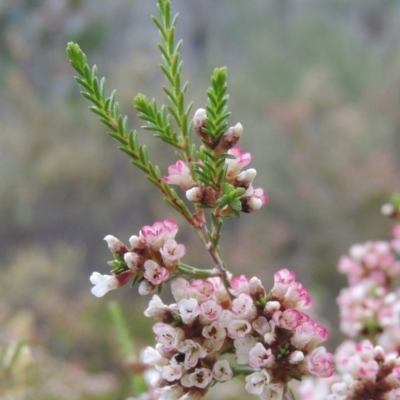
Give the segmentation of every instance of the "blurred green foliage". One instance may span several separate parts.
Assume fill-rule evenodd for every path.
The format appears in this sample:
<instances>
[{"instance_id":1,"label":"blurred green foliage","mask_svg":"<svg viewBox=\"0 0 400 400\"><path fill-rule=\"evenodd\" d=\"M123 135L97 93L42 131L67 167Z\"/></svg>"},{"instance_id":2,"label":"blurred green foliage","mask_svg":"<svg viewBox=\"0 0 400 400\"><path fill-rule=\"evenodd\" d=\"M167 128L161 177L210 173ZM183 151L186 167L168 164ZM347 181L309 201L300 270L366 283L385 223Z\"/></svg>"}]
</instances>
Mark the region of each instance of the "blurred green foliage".
<instances>
[{"instance_id":1,"label":"blurred green foliage","mask_svg":"<svg viewBox=\"0 0 400 400\"><path fill-rule=\"evenodd\" d=\"M33 398L52 399L83 399L122 398L129 395L128 372L118 353L105 305L108 299L95 299L90 296L88 276L91 271L107 272L108 249L101 239L110 233L125 241L145 224L175 216L143 178L118 151L95 116L86 111L64 51L67 41L77 41L92 63L97 63L107 77L108 87L117 89L121 106L137 130L141 125L133 109L132 99L139 91L161 99L163 79L158 67L157 34L149 16L156 13L155 2L144 0L72 0L5 0L0 3L0 225L1 307L0 342L4 347L16 340L26 339L40 368ZM313 291L317 311L334 332L331 347L338 340L335 298L344 282L335 271L336 259L354 242L388 237L389 223L379 215L379 207L399 188L400 106L400 52L397 42L400 31L400 2L396 0L327 0L323 2L288 0L255 0L248 2L229 0L193 2L173 0L172 8L181 14L177 35L183 38L184 76L191 81L187 96L195 102L194 109L205 106L208 83L215 67L227 65L231 126L240 121L245 129L240 145L254 156L252 165L258 170L257 184L265 189L271 201L259 214L228 222L220 242L229 266L236 273L256 274L269 286L274 270L285 267L295 270L302 282ZM140 317L147 301L134 292L127 289L108 295L119 301L138 346L151 342L151 322ZM189 252L184 262L206 268L209 260L188 228L177 218ZM146 132L140 131L141 138L164 172L175 159ZM105 385L99 393L90 389L99 387L101 381Z\"/></svg>"}]
</instances>

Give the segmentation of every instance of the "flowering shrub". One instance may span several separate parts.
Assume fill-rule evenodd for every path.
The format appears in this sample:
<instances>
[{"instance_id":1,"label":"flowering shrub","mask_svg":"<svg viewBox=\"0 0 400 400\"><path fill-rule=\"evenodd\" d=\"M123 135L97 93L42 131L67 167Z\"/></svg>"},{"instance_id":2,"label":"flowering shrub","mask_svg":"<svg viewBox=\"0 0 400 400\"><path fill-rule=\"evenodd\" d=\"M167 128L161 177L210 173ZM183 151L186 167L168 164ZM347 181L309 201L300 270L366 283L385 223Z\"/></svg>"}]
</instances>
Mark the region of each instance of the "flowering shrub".
<instances>
[{"instance_id":1,"label":"flowering shrub","mask_svg":"<svg viewBox=\"0 0 400 400\"><path fill-rule=\"evenodd\" d=\"M266 288L259 278L242 275L234 278L225 264L219 244L224 220L260 210L269 200L262 189L253 186L257 171L252 168L243 170L251 161L251 155L237 145L243 133L243 127L239 122L229 128L227 100L226 68L216 69L207 92L207 104L190 117L192 104L185 105L185 94L188 83L182 84L180 50L182 42L175 43L175 27L178 17L170 18L170 0L158 0L159 18L152 17L161 35L162 70L169 86L163 87L170 103L160 107L140 93L134 100L138 115L145 123L144 129L155 132L154 136L175 149L178 160L169 166L166 174L150 160L145 146L139 143L137 132L128 128L128 119L120 114L115 92L106 98L105 78L98 80L96 65L90 70L85 56L77 44L69 43L67 50L72 65L80 75L75 79L86 89L82 94L94 104L91 109L110 130L110 136L119 142L120 148L162 194L165 201L190 224L211 258L213 269L200 269L182 262L186 252L186 246L177 242L178 224L170 218L141 228L138 234L130 237L128 245L110 234L104 238L115 259L109 262L111 273L105 275L95 272L91 275L92 293L99 297L130 282L143 295L153 295L144 315L156 320L153 328L156 344L143 350L142 360L150 375L148 392L141 394L140 399L201 399L212 385L229 381L240 374L245 377L243 383L247 392L262 399L277 400L296 397L289 385L290 381L312 376L316 381L305 380L298 390L303 399L394 399L399 395L400 375L397 347L399 306L398 294L390 291L393 279L400 271L395 253L400 247L398 238L391 243L377 242L351 247L350 255L341 257L338 269L349 276L350 288L342 290L338 298L342 330L351 337L364 335L369 339L360 343L346 342L338 349L335 359L338 374L334 374L334 356L320 344L328 339L328 331L313 320L306 312L312 305L309 294L291 270L283 269L275 273L273 288ZM176 303L164 304L160 296L162 288L169 283ZM197 147L191 137L192 130L196 133L201 144Z\"/></svg>"}]
</instances>

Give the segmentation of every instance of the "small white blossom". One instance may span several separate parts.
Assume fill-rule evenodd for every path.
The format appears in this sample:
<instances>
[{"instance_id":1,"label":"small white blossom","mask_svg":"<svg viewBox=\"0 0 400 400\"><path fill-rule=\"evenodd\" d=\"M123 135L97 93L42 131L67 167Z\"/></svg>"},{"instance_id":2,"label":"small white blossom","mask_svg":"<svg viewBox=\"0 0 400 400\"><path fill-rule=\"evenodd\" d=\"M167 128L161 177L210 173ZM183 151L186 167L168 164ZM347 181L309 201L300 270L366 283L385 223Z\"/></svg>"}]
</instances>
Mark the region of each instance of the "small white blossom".
<instances>
[{"instance_id":1,"label":"small white blossom","mask_svg":"<svg viewBox=\"0 0 400 400\"><path fill-rule=\"evenodd\" d=\"M93 272L90 278L90 282L95 286L91 290L92 294L93 294L97 297L103 297L108 291L116 289L120 286L115 275L103 275L97 272Z\"/></svg>"}]
</instances>

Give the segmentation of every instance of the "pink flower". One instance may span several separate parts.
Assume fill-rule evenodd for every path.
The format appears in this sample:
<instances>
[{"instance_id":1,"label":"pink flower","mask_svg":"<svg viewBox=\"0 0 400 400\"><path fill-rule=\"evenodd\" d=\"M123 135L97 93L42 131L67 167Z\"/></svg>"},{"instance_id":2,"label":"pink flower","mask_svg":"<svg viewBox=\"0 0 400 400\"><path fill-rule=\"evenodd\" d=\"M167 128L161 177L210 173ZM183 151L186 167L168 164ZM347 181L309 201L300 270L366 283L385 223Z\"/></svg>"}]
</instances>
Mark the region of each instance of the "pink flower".
<instances>
[{"instance_id":1,"label":"pink flower","mask_svg":"<svg viewBox=\"0 0 400 400\"><path fill-rule=\"evenodd\" d=\"M233 300L232 307L232 313L236 316L234 317L242 319L253 320L257 315L257 309L253 302L253 299L249 295L242 293L239 297Z\"/></svg>"},{"instance_id":2,"label":"pink flower","mask_svg":"<svg viewBox=\"0 0 400 400\"><path fill-rule=\"evenodd\" d=\"M160 221L155 222L152 226L143 226L140 232L140 237L144 239L146 243L151 249L156 251L160 249L164 244L167 239L173 239L176 235L178 228L177 224L171 219L167 219L162 222Z\"/></svg>"},{"instance_id":3,"label":"pink flower","mask_svg":"<svg viewBox=\"0 0 400 400\"><path fill-rule=\"evenodd\" d=\"M190 169L188 167L183 161L179 160L175 164L168 166L168 176L164 176L164 181L169 184L179 185L185 191L195 186L196 184L191 175Z\"/></svg>"},{"instance_id":4,"label":"pink flower","mask_svg":"<svg viewBox=\"0 0 400 400\"><path fill-rule=\"evenodd\" d=\"M163 221L163 223L165 230L165 235L164 239L166 240L175 238L176 235L178 231L178 225L171 219L167 219Z\"/></svg>"},{"instance_id":5,"label":"pink flower","mask_svg":"<svg viewBox=\"0 0 400 400\"><path fill-rule=\"evenodd\" d=\"M180 258L182 258L186 253L186 247L182 244L177 244L176 240L171 238L165 241L163 246L160 250L161 255L164 263L167 267L172 267L176 266L179 262Z\"/></svg>"},{"instance_id":6,"label":"pink flower","mask_svg":"<svg viewBox=\"0 0 400 400\"><path fill-rule=\"evenodd\" d=\"M162 267L152 260L147 260L144 265L145 270L144 277L153 284L155 285L159 285L165 281L168 278L169 274L168 270L166 268Z\"/></svg>"},{"instance_id":7,"label":"pink flower","mask_svg":"<svg viewBox=\"0 0 400 400\"><path fill-rule=\"evenodd\" d=\"M200 317L200 321L204 324L208 324L213 321L219 318L220 315L222 311L222 307L214 300L210 299L202 303L200 307L201 309Z\"/></svg>"},{"instance_id":8,"label":"pink flower","mask_svg":"<svg viewBox=\"0 0 400 400\"><path fill-rule=\"evenodd\" d=\"M274 282L275 282L274 286L271 291L271 295L279 299L283 299L285 295L290 284L294 283L296 278L295 273L290 271L286 269L283 269L274 274Z\"/></svg>"},{"instance_id":9,"label":"pink flower","mask_svg":"<svg viewBox=\"0 0 400 400\"><path fill-rule=\"evenodd\" d=\"M242 149L238 147L234 147L228 151L228 154L235 156L235 159L226 158L227 170L227 180L229 181L234 180L242 168L249 164L251 161L251 153L243 153Z\"/></svg>"},{"instance_id":10,"label":"pink flower","mask_svg":"<svg viewBox=\"0 0 400 400\"><path fill-rule=\"evenodd\" d=\"M285 329L292 330L296 329L300 325L309 320L309 317L305 314L299 311L292 309L288 309L283 312L281 311L277 311L273 314L272 318L275 324L280 327Z\"/></svg>"},{"instance_id":11,"label":"pink flower","mask_svg":"<svg viewBox=\"0 0 400 400\"><path fill-rule=\"evenodd\" d=\"M228 290L232 293L231 294L237 297L238 296L242 293L249 294L249 277L248 279L245 275L241 275L238 277L234 277L231 281L231 286Z\"/></svg>"},{"instance_id":12,"label":"pink flower","mask_svg":"<svg viewBox=\"0 0 400 400\"><path fill-rule=\"evenodd\" d=\"M145 240L147 245L154 250L158 250L164 243L165 230L165 226L163 222L157 221L151 226L143 226L140 232L140 236Z\"/></svg>"},{"instance_id":13,"label":"pink flower","mask_svg":"<svg viewBox=\"0 0 400 400\"><path fill-rule=\"evenodd\" d=\"M215 290L213 283L209 280L195 280L191 282L190 286L192 290L191 291L192 296L200 300L204 300L208 299L214 294Z\"/></svg>"},{"instance_id":14,"label":"pink flower","mask_svg":"<svg viewBox=\"0 0 400 400\"><path fill-rule=\"evenodd\" d=\"M250 350L249 355L249 365L254 368L263 367L263 366L272 367L275 361L275 357L272 353L271 349L267 349L260 343L258 343Z\"/></svg>"},{"instance_id":15,"label":"pink flower","mask_svg":"<svg viewBox=\"0 0 400 400\"><path fill-rule=\"evenodd\" d=\"M295 282L289 285L285 296L283 301L283 305L287 308L293 308L301 310L302 309L308 309L313 305L307 291L300 282Z\"/></svg>"},{"instance_id":16,"label":"pink flower","mask_svg":"<svg viewBox=\"0 0 400 400\"><path fill-rule=\"evenodd\" d=\"M334 371L333 362L333 355L326 351L325 347L317 347L311 354L307 356L307 363L310 373L316 375L320 377L331 377Z\"/></svg>"}]
</instances>

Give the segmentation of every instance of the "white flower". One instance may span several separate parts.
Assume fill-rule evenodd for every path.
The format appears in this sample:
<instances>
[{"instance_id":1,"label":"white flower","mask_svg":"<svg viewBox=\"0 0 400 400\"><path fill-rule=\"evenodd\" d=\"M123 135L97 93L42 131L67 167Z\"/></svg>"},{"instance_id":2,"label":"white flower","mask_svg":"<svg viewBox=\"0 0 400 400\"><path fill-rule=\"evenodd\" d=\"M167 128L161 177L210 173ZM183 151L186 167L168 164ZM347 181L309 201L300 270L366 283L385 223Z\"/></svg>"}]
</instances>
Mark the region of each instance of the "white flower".
<instances>
[{"instance_id":1,"label":"white flower","mask_svg":"<svg viewBox=\"0 0 400 400\"><path fill-rule=\"evenodd\" d=\"M212 371L215 379L218 381L225 381L229 380L233 377L233 373L227 360L220 360L215 363Z\"/></svg>"},{"instance_id":2,"label":"white flower","mask_svg":"<svg viewBox=\"0 0 400 400\"><path fill-rule=\"evenodd\" d=\"M93 272L90 278L90 282L95 286L91 290L92 294L93 294L97 297L103 297L108 291L116 289L119 287L118 281L115 275L103 275L97 272Z\"/></svg>"},{"instance_id":3,"label":"white flower","mask_svg":"<svg viewBox=\"0 0 400 400\"><path fill-rule=\"evenodd\" d=\"M248 336L234 340L234 346L236 350L235 353L236 353L237 361L238 364L248 364L249 360L249 353L250 351L255 345L257 343L255 338L252 336Z\"/></svg>"},{"instance_id":4,"label":"white flower","mask_svg":"<svg viewBox=\"0 0 400 400\"><path fill-rule=\"evenodd\" d=\"M182 316L182 321L185 325L189 325L193 323L197 316L200 314L201 310L197 300L193 298L189 298L191 299L183 299L179 301L178 306L179 311L181 318Z\"/></svg>"},{"instance_id":5,"label":"white flower","mask_svg":"<svg viewBox=\"0 0 400 400\"><path fill-rule=\"evenodd\" d=\"M181 382L182 386L187 387L192 387L194 386L200 388L204 388L208 386L211 381L213 377L212 371L206 368L197 368L193 373L184 375L181 380Z\"/></svg>"},{"instance_id":6,"label":"white flower","mask_svg":"<svg viewBox=\"0 0 400 400\"><path fill-rule=\"evenodd\" d=\"M270 380L270 376L267 371L264 369L259 372L256 372L246 377L246 383L245 388L247 392L254 395L259 396L261 395L264 389L265 385L269 384Z\"/></svg>"}]
</instances>

